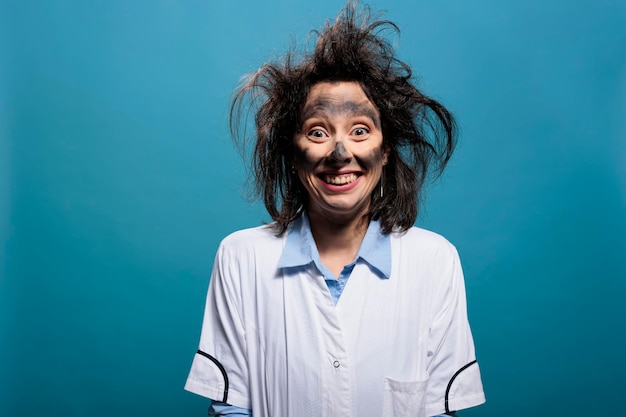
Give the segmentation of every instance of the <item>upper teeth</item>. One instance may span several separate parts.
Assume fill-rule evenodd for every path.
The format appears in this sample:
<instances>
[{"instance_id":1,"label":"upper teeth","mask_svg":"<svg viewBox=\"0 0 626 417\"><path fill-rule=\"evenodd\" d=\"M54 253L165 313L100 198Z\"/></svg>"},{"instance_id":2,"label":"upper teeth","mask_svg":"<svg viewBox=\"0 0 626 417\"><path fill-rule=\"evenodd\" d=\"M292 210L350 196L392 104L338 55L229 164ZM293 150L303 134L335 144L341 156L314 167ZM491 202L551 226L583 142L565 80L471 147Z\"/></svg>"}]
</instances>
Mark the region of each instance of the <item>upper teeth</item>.
<instances>
[{"instance_id":1,"label":"upper teeth","mask_svg":"<svg viewBox=\"0 0 626 417\"><path fill-rule=\"evenodd\" d=\"M341 185L349 183L354 181L357 179L357 175L352 173L351 174L339 175L326 175L325 178L325 182L335 185Z\"/></svg>"}]
</instances>

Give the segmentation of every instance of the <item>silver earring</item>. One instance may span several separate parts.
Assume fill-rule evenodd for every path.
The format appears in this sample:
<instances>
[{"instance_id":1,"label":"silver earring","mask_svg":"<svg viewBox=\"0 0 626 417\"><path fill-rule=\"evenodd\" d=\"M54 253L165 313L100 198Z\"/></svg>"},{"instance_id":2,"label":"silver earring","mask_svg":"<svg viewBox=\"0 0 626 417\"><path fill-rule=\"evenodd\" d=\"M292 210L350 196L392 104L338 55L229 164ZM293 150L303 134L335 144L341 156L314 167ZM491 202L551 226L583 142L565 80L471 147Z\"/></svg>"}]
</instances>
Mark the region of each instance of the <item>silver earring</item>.
<instances>
[{"instance_id":1,"label":"silver earring","mask_svg":"<svg viewBox=\"0 0 626 417\"><path fill-rule=\"evenodd\" d=\"M383 173L381 170L380 187L380 194L381 200L383 197L383 193L384 195L383 188Z\"/></svg>"}]
</instances>

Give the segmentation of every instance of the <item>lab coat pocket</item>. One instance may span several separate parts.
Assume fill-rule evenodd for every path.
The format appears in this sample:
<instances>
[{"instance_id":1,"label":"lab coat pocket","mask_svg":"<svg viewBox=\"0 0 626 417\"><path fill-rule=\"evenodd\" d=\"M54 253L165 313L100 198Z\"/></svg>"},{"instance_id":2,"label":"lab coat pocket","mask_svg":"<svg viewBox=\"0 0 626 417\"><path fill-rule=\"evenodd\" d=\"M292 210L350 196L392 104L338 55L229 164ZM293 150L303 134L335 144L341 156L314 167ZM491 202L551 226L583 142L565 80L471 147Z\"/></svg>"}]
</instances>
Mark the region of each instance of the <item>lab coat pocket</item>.
<instances>
[{"instance_id":1,"label":"lab coat pocket","mask_svg":"<svg viewBox=\"0 0 626 417\"><path fill-rule=\"evenodd\" d=\"M428 380L406 382L394 380L390 378L385 378L384 383L383 417L426 417L425 410L425 402Z\"/></svg>"}]
</instances>

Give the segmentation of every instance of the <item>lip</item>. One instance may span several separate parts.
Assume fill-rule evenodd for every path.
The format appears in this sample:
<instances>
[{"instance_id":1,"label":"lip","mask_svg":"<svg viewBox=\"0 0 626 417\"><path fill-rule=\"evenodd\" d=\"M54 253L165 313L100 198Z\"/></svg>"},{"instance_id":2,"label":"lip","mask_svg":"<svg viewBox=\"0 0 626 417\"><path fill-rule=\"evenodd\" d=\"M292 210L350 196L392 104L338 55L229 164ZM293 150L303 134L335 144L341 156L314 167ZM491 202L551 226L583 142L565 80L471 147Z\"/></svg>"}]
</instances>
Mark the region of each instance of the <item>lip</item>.
<instances>
[{"instance_id":1,"label":"lip","mask_svg":"<svg viewBox=\"0 0 626 417\"><path fill-rule=\"evenodd\" d=\"M321 172L316 175L318 180L323 187L328 190L332 192L345 192L350 190L357 186L360 182L362 178L362 173L357 171L348 171L344 172ZM356 177L355 179L349 182L342 184L335 184L327 182L326 180L328 176L340 176L347 177L349 176L352 175Z\"/></svg>"}]
</instances>

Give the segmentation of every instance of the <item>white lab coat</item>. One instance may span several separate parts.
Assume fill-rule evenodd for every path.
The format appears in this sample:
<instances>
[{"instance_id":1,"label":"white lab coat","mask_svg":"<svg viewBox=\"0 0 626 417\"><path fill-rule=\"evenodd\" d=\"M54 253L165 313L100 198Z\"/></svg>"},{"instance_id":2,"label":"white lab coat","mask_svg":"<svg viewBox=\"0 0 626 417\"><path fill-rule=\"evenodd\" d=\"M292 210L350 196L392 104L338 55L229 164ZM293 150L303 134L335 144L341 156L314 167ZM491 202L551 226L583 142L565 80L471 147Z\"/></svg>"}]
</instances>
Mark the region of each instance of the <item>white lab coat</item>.
<instances>
[{"instance_id":1,"label":"white lab coat","mask_svg":"<svg viewBox=\"0 0 626 417\"><path fill-rule=\"evenodd\" d=\"M456 249L443 237L419 228L391 236L392 269L390 279L380 279L365 262L357 263L338 302L334 304L322 274L313 266L307 269L276 268L287 237L276 237L272 228L264 226L234 233L223 240L217 254L208 293L199 351L195 356L185 388L189 391L243 408L252 408L254 417L352 416L357 417L424 417L478 405L485 401L471 333L467 319L465 293L462 270Z\"/></svg>"}]
</instances>

